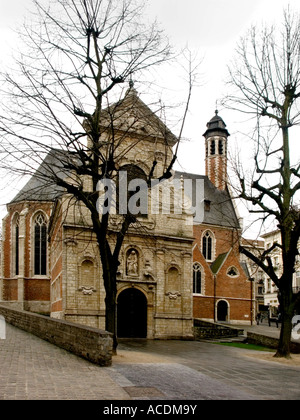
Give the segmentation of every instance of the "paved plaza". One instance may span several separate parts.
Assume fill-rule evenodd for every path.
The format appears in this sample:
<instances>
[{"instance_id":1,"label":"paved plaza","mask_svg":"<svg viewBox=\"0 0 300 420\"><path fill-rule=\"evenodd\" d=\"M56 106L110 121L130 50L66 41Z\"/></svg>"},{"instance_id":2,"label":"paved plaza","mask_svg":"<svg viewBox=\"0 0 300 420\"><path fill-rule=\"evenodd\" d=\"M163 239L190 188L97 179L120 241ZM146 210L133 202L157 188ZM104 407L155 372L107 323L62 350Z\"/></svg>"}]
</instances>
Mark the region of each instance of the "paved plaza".
<instances>
[{"instance_id":1,"label":"paved plaza","mask_svg":"<svg viewBox=\"0 0 300 420\"><path fill-rule=\"evenodd\" d=\"M258 355L268 355L268 353L235 348L206 342L186 341L147 340L121 341L119 346L118 355L114 357L112 367L101 368L66 351L8 324L5 340L0 340L0 400L155 400L300 400L300 366L288 365L271 360L264 360ZM276 335L278 331L274 328L269 330Z\"/></svg>"}]
</instances>

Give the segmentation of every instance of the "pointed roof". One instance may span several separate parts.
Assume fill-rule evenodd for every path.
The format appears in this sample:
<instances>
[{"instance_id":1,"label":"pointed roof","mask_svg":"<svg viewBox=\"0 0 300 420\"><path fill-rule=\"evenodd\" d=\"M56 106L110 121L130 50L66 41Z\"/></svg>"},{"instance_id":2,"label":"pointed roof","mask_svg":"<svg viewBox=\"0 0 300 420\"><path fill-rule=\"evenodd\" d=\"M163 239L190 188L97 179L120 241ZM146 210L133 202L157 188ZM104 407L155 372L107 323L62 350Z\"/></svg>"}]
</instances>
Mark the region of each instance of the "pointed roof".
<instances>
[{"instance_id":1,"label":"pointed roof","mask_svg":"<svg viewBox=\"0 0 300 420\"><path fill-rule=\"evenodd\" d=\"M213 274L217 274L223 265L227 257L231 251L230 249L228 252L224 253L219 255L211 265L210 267Z\"/></svg>"},{"instance_id":2,"label":"pointed roof","mask_svg":"<svg viewBox=\"0 0 300 420\"><path fill-rule=\"evenodd\" d=\"M68 175L63 170L63 159L68 153L61 150L52 149L47 155L35 172L24 186L10 202L9 204L25 201L35 201L39 202L50 201L55 201L64 191L64 189L56 185L54 181L54 176L60 176L62 179Z\"/></svg>"},{"instance_id":3,"label":"pointed roof","mask_svg":"<svg viewBox=\"0 0 300 420\"><path fill-rule=\"evenodd\" d=\"M223 120L218 114L218 110L215 111L215 115L207 124L207 129L205 133L202 135L206 137L213 132L222 132L220 133L227 135L225 136L230 136L229 132L227 131L225 122Z\"/></svg>"},{"instance_id":4,"label":"pointed roof","mask_svg":"<svg viewBox=\"0 0 300 420\"><path fill-rule=\"evenodd\" d=\"M170 147L177 143L178 139L162 121L140 98L132 82L123 99L113 104L104 110L102 117L101 124L108 132L113 125L114 130L118 130L123 132L142 136L166 142Z\"/></svg>"},{"instance_id":5,"label":"pointed roof","mask_svg":"<svg viewBox=\"0 0 300 420\"><path fill-rule=\"evenodd\" d=\"M112 120L114 129L133 134L137 134L155 140L160 140L171 147L179 140L177 138L143 101L139 97L132 82L123 99L103 110L101 123L106 130L110 130ZM55 174L60 174L60 178L67 176L67 171L63 167L63 162L69 159L74 158L73 154L67 151L53 149L48 154L40 166L26 184L19 192L10 203L14 203L22 201L55 201L56 198L63 193L63 189L54 184Z\"/></svg>"}]
</instances>

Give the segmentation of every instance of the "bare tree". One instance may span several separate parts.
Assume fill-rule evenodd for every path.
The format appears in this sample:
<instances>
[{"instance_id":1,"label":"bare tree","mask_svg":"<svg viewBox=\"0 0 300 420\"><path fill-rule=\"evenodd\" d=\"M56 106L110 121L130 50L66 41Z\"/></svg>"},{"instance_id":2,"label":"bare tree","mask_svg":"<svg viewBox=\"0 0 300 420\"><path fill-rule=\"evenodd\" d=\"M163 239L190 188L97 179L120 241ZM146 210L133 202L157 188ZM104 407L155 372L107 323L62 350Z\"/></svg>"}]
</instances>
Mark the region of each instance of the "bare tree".
<instances>
[{"instance_id":1,"label":"bare tree","mask_svg":"<svg viewBox=\"0 0 300 420\"><path fill-rule=\"evenodd\" d=\"M99 213L99 180L117 180L121 169L120 163L134 145L125 143L124 139L128 133L142 129L141 122L153 121L164 142L167 156L163 169L158 175L159 179L168 178L177 156L177 149L173 156L172 149L177 139L148 108L141 111L138 97L134 92L132 79L138 80L153 68L173 57L168 41L156 23L149 25L144 24L143 13L145 6L143 2L132 0L57 0L48 4L34 0L38 22L25 27L21 34L26 43L26 49L22 49L18 65L18 71L2 73L2 98L6 97L0 116L2 166L24 175L28 174L43 179L44 187L54 185L67 193L88 210L99 248L106 296L106 329L114 334L114 349L117 345L115 326L116 280L120 252L124 237L130 225L136 221L136 216L130 213L122 215L120 230L115 232L113 242L109 240L110 224L110 211ZM153 158L151 170L145 175L149 187L158 162ZM130 88L122 101L124 82L130 82ZM191 92L192 72L190 68L188 98ZM123 114L130 112L132 117L124 122ZM39 166L46 155L50 156L48 163ZM188 100L183 115L187 114Z\"/></svg>"},{"instance_id":2,"label":"bare tree","mask_svg":"<svg viewBox=\"0 0 300 420\"><path fill-rule=\"evenodd\" d=\"M256 121L254 166L247 175L240 162L235 168L238 178L238 196L250 203L252 212L265 224L268 219L274 220L281 234L281 243L274 243L259 256L241 246L241 251L262 269L279 289L278 295L282 317L282 327L276 357L290 357L290 342L295 301L292 288L292 282L295 264L298 253L298 244L300 233L300 213L296 205L299 201L300 179L300 170L299 157L291 156L290 133L291 128L300 123L300 113L298 105L300 94L300 17L289 10L284 11L283 27L252 27L238 45L236 61L229 68L232 93L225 98L224 102L227 107L248 114L252 114ZM283 266L282 276L278 274L271 258L272 251L279 248L282 254Z\"/></svg>"}]
</instances>

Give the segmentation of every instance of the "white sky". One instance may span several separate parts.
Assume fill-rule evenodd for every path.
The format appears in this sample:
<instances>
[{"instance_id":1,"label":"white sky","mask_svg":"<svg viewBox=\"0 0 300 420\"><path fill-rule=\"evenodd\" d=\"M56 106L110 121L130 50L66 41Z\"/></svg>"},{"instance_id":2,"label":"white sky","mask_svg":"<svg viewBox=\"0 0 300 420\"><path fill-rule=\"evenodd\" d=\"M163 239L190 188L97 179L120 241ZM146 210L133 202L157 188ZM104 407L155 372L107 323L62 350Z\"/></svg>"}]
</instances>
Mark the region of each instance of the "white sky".
<instances>
[{"instance_id":1,"label":"white sky","mask_svg":"<svg viewBox=\"0 0 300 420\"><path fill-rule=\"evenodd\" d=\"M189 116L184 135L190 141L181 146L179 152L179 163L177 167L188 172L204 174L204 139L202 135L206 128L206 123L213 117L216 106L216 101L220 100L225 92L224 80L226 76L227 65L233 56L236 43L252 23L258 25L263 21L271 23L281 21L283 9L289 5L295 10L300 10L300 0L157 0L149 0L149 14L156 17L175 46L184 46L188 43L190 48L198 53L199 58L203 57L204 60L200 68L202 85L194 89ZM31 0L0 0L0 65L6 63L10 54L10 49L15 46L16 38L11 28L18 22L22 22L27 8L30 4ZM239 141L239 124L242 120L243 116L227 110L223 110L218 106L220 115L224 120L231 135L229 140L233 142Z\"/></svg>"},{"instance_id":2,"label":"white sky","mask_svg":"<svg viewBox=\"0 0 300 420\"><path fill-rule=\"evenodd\" d=\"M233 57L235 47L240 38L253 23L258 25L262 22L281 23L283 10L289 5L295 10L300 10L300 4L299 0L187 0L149 0L160 22L175 45L181 44L183 46L187 43L192 50L198 52L199 58L203 57L203 62L200 68L203 84L193 92L189 118L184 136L190 139L190 143L181 146L182 153L179 160L184 170L197 173L203 173L204 168L203 139L202 135L205 131L207 122L213 117L216 106L216 101L220 101L225 91L225 80L227 73L227 66ZM225 122L231 135L230 139L238 140L236 133L239 128L237 123L243 120L243 115L220 109L218 104L219 113ZM194 157L199 156L199 160Z\"/></svg>"}]
</instances>

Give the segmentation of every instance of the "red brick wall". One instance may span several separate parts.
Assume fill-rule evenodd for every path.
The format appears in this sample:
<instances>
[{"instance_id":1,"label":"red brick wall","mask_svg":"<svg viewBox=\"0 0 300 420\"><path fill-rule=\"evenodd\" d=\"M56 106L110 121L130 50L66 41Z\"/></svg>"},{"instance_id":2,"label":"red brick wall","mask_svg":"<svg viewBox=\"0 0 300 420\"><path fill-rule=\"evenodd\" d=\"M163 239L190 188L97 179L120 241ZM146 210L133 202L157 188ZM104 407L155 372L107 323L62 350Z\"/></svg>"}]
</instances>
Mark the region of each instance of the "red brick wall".
<instances>
[{"instance_id":1,"label":"red brick wall","mask_svg":"<svg viewBox=\"0 0 300 420\"><path fill-rule=\"evenodd\" d=\"M50 280L48 279L27 279L26 281L25 279L24 290L24 297L25 301L50 301Z\"/></svg>"},{"instance_id":2,"label":"red brick wall","mask_svg":"<svg viewBox=\"0 0 300 420\"><path fill-rule=\"evenodd\" d=\"M209 297L203 296L204 297L196 296L194 294L193 301L193 314L194 318L214 319L214 299L213 297Z\"/></svg>"},{"instance_id":3,"label":"red brick wall","mask_svg":"<svg viewBox=\"0 0 300 420\"><path fill-rule=\"evenodd\" d=\"M209 178L212 183L218 188L224 190L225 188L225 184L227 173L227 165L226 161L223 156L215 155L214 157L210 157L206 159L206 174Z\"/></svg>"},{"instance_id":4,"label":"red brick wall","mask_svg":"<svg viewBox=\"0 0 300 420\"><path fill-rule=\"evenodd\" d=\"M226 296L235 298L246 299L250 299L251 295L251 284L248 280L241 266L240 266L238 257L232 250L226 260L224 264L218 273L217 277L216 296ZM227 275L227 271L232 266L236 267L239 272L239 277L231 277Z\"/></svg>"},{"instance_id":5,"label":"red brick wall","mask_svg":"<svg viewBox=\"0 0 300 420\"><path fill-rule=\"evenodd\" d=\"M15 280L3 280L3 300L11 301L16 300L17 300L18 296L18 283L17 279L13 279Z\"/></svg>"},{"instance_id":6,"label":"red brick wall","mask_svg":"<svg viewBox=\"0 0 300 420\"><path fill-rule=\"evenodd\" d=\"M214 226L196 225L194 228L194 235L195 239L193 257L194 262L198 262L202 265L204 272L203 280L204 284L204 295L194 295L193 300L193 317L198 318L215 319L216 313L216 304L218 300L223 299L227 301L229 305L229 321L251 321L251 283L248 279L239 262L239 254L238 250L239 244L239 236L237 232L232 229ZM228 253L228 256L214 278L210 267L213 261L206 261L202 254L202 235L207 229L212 233L214 238L215 252L213 259L217 258L218 255ZM236 267L239 273L238 277L231 277L227 275L228 269L233 266Z\"/></svg>"}]
</instances>

